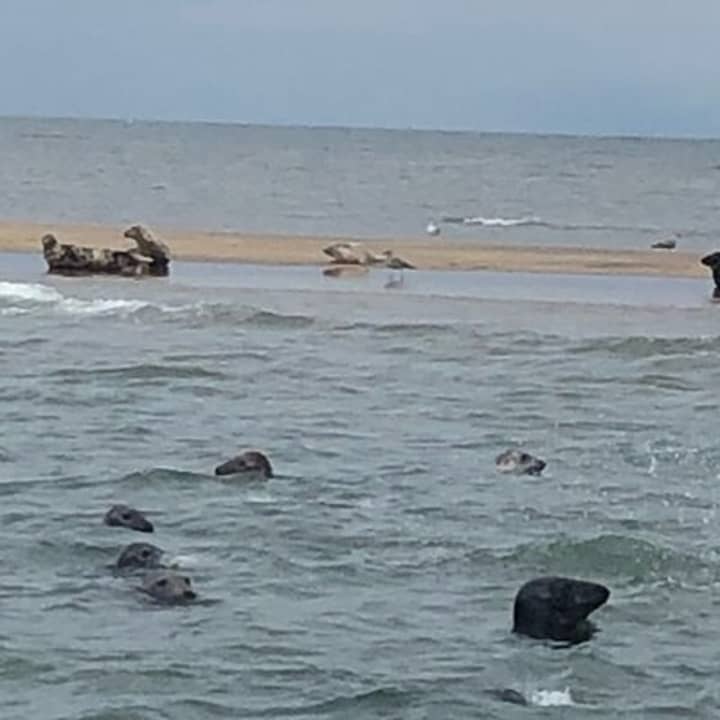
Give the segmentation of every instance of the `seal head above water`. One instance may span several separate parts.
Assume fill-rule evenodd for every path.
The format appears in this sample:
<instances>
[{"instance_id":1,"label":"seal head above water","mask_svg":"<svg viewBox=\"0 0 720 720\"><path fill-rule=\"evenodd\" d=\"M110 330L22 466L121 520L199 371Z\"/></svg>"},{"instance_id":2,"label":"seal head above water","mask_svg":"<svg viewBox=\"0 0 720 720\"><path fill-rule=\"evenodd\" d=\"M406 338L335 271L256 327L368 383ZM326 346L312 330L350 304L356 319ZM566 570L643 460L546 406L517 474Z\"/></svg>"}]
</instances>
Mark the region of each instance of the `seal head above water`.
<instances>
[{"instance_id":1,"label":"seal head above water","mask_svg":"<svg viewBox=\"0 0 720 720\"><path fill-rule=\"evenodd\" d=\"M601 584L564 577L549 576L537 578L528 582L521 587L515 598L513 610L513 632L537 639L547 639L575 644L589 640L597 628L587 619L590 614L605 603L610 595L610 590Z\"/></svg>"},{"instance_id":2,"label":"seal head above water","mask_svg":"<svg viewBox=\"0 0 720 720\"><path fill-rule=\"evenodd\" d=\"M524 451L516 449L509 449L497 456L495 462L497 470L504 473L525 474L536 476L540 475L546 466L546 462Z\"/></svg>"},{"instance_id":3,"label":"seal head above water","mask_svg":"<svg viewBox=\"0 0 720 720\"><path fill-rule=\"evenodd\" d=\"M140 542L142 543L132 543L126 546L121 553L115 564L116 569L120 570L129 571L144 569L156 569L164 567L162 560L165 553L162 549L154 545Z\"/></svg>"},{"instance_id":4,"label":"seal head above water","mask_svg":"<svg viewBox=\"0 0 720 720\"><path fill-rule=\"evenodd\" d=\"M701 258L700 263L711 269L715 286L713 290L713 299L720 299L720 251L716 251Z\"/></svg>"},{"instance_id":5,"label":"seal head above water","mask_svg":"<svg viewBox=\"0 0 720 720\"><path fill-rule=\"evenodd\" d=\"M116 504L111 507L106 514L104 518L104 523L109 526L116 527L124 527L141 532L146 532L150 533L154 532L154 527L150 521L148 521L144 514L140 511L123 504Z\"/></svg>"},{"instance_id":6,"label":"seal head above water","mask_svg":"<svg viewBox=\"0 0 720 720\"><path fill-rule=\"evenodd\" d=\"M190 602L196 599L197 595L193 589L190 578L168 570L158 570L150 573L145 576L139 589L158 602L170 604L181 604Z\"/></svg>"},{"instance_id":7,"label":"seal head above water","mask_svg":"<svg viewBox=\"0 0 720 720\"><path fill-rule=\"evenodd\" d=\"M266 480L274 476L273 469L269 460L265 454L259 451L247 451L223 463L215 468L214 472L216 476L241 475L249 479L255 479Z\"/></svg>"}]
</instances>

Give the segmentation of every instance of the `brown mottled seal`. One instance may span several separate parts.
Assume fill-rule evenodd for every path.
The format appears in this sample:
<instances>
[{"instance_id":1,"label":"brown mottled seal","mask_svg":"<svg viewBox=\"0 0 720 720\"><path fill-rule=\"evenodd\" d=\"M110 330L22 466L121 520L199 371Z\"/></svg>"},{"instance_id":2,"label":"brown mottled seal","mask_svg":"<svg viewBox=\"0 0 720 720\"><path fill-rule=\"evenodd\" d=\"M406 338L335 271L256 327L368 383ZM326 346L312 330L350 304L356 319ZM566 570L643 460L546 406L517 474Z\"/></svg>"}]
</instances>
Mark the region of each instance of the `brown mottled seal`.
<instances>
[{"instance_id":1,"label":"brown mottled seal","mask_svg":"<svg viewBox=\"0 0 720 720\"><path fill-rule=\"evenodd\" d=\"M124 548L115 564L116 569L128 571L143 569L163 568L162 559L165 553L162 549L154 545L147 543L131 543Z\"/></svg>"},{"instance_id":2,"label":"brown mottled seal","mask_svg":"<svg viewBox=\"0 0 720 720\"><path fill-rule=\"evenodd\" d=\"M154 528L152 524L145 516L142 512L123 504L116 504L111 507L106 514L104 518L104 523L109 526L116 527L124 527L141 532L146 532L150 533L154 532Z\"/></svg>"},{"instance_id":3,"label":"brown mottled seal","mask_svg":"<svg viewBox=\"0 0 720 720\"><path fill-rule=\"evenodd\" d=\"M247 451L223 463L215 468L214 472L216 476L238 475L242 475L249 479L267 480L274 475L272 466L266 455L259 451Z\"/></svg>"},{"instance_id":4,"label":"brown mottled seal","mask_svg":"<svg viewBox=\"0 0 720 720\"><path fill-rule=\"evenodd\" d=\"M144 256L150 258L150 262L148 271L150 275L157 276L167 276L169 273L168 267L171 259L170 251L167 245L159 239L147 228L141 225L134 225L125 230L124 237L134 240L140 253Z\"/></svg>"},{"instance_id":5,"label":"brown mottled seal","mask_svg":"<svg viewBox=\"0 0 720 720\"><path fill-rule=\"evenodd\" d=\"M159 602L171 604L186 603L196 599L197 595L193 589L190 578L168 570L159 570L150 573L144 577L139 590L147 594L155 600Z\"/></svg>"},{"instance_id":6,"label":"brown mottled seal","mask_svg":"<svg viewBox=\"0 0 720 720\"><path fill-rule=\"evenodd\" d=\"M546 466L546 462L541 459L521 450L515 449L510 449L498 455L495 462L497 470L504 473L540 475Z\"/></svg>"}]
</instances>

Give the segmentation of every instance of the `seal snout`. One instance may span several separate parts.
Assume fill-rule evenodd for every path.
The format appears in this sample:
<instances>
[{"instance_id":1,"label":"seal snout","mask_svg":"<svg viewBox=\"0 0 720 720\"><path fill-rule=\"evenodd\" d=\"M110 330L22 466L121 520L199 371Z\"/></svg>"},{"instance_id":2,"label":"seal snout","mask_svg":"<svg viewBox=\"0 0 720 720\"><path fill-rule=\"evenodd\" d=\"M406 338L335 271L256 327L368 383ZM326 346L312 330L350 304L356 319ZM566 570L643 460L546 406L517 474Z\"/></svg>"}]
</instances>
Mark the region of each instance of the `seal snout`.
<instances>
[{"instance_id":1,"label":"seal snout","mask_svg":"<svg viewBox=\"0 0 720 720\"><path fill-rule=\"evenodd\" d=\"M104 523L109 526L114 527L123 527L140 532L150 533L154 532L154 526L145 516L141 511L123 504L116 504L109 509L104 518Z\"/></svg>"},{"instance_id":2,"label":"seal snout","mask_svg":"<svg viewBox=\"0 0 720 720\"><path fill-rule=\"evenodd\" d=\"M251 450L243 453L221 464L215 468L214 473L217 476L238 475L242 474L249 478L266 480L275 476L271 463L265 454L259 451Z\"/></svg>"},{"instance_id":3,"label":"seal snout","mask_svg":"<svg viewBox=\"0 0 720 720\"><path fill-rule=\"evenodd\" d=\"M174 604L188 602L197 599L197 593L193 590L190 578L168 570L152 572L145 576L139 589L158 602L168 604Z\"/></svg>"},{"instance_id":4,"label":"seal snout","mask_svg":"<svg viewBox=\"0 0 720 720\"><path fill-rule=\"evenodd\" d=\"M163 562L164 551L160 548L154 545L147 543L132 543L125 547L115 564L117 569L129 571L151 568L160 568L164 567Z\"/></svg>"},{"instance_id":5,"label":"seal snout","mask_svg":"<svg viewBox=\"0 0 720 720\"><path fill-rule=\"evenodd\" d=\"M496 457L496 467L499 472L537 476L541 475L547 464L544 460L520 449L508 449Z\"/></svg>"},{"instance_id":6,"label":"seal snout","mask_svg":"<svg viewBox=\"0 0 720 720\"><path fill-rule=\"evenodd\" d=\"M704 256L701 258L700 263L708 267L714 268L720 265L720 251L717 251Z\"/></svg>"}]
</instances>

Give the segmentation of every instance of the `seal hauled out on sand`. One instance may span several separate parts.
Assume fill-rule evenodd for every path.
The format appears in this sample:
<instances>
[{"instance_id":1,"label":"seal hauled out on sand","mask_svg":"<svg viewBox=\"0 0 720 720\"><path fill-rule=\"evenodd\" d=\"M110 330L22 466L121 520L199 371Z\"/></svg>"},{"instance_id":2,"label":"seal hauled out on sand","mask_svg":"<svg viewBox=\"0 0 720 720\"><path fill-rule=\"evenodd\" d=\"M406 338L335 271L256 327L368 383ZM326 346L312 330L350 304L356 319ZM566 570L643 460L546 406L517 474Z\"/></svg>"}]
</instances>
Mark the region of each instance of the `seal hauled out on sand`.
<instances>
[{"instance_id":1,"label":"seal hauled out on sand","mask_svg":"<svg viewBox=\"0 0 720 720\"><path fill-rule=\"evenodd\" d=\"M516 449L509 449L497 456L495 462L497 470L504 473L525 474L536 476L540 475L546 466L546 462L524 451Z\"/></svg>"},{"instance_id":2,"label":"seal hauled out on sand","mask_svg":"<svg viewBox=\"0 0 720 720\"><path fill-rule=\"evenodd\" d=\"M216 476L238 475L242 474L249 479L253 479L266 480L274 476L273 469L269 460L265 454L259 451L247 451L223 463L215 468L214 472Z\"/></svg>"},{"instance_id":3,"label":"seal hauled out on sand","mask_svg":"<svg viewBox=\"0 0 720 720\"><path fill-rule=\"evenodd\" d=\"M123 504L116 504L111 507L106 514L104 518L104 523L109 526L116 527L124 527L141 532L146 532L150 533L154 532L154 527L142 512Z\"/></svg>"},{"instance_id":4,"label":"seal hauled out on sand","mask_svg":"<svg viewBox=\"0 0 720 720\"><path fill-rule=\"evenodd\" d=\"M701 264L709 268L712 273L715 285L712 297L717 300L720 299L720 251L716 251L701 258Z\"/></svg>"},{"instance_id":5,"label":"seal hauled out on sand","mask_svg":"<svg viewBox=\"0 0 720 720\"><path fill-rule=\"evenodd\" d=\"M193 589L190 578L167 570L159 570L148 574L143 579L139 589L160 603L174 604L186 603L196 599L197 595Z\"/></svg>"},{"instance_id":6,"label":"seal hauled out on sand","mask_svg":"<svg viewBox=\"0 0 720 720\"><path fill-rule=\"evenodd\" d=\"M115 564L115 569L128 571L144 569L154 569L166 567L162 564L162 559L165 554L162 549L154 545L140 542L142 543L131 543L124 548L117 560Z\"/></svg>"},{"instance_id":7,"label":"seal hauled out on sand","mask_svg":"<svg viewBox=\"0 0 720 720\"><path fill-rule=\"evenodd\" d=\"M519 590L515 598L513 610L513 632L537 639L547 639L575 644L589 640L597 629L587 618L590 614L605 603L610 595L610 590L601 584L564 577L549 576L537 578L526 583Z\"/></svg>"}]
</instances>

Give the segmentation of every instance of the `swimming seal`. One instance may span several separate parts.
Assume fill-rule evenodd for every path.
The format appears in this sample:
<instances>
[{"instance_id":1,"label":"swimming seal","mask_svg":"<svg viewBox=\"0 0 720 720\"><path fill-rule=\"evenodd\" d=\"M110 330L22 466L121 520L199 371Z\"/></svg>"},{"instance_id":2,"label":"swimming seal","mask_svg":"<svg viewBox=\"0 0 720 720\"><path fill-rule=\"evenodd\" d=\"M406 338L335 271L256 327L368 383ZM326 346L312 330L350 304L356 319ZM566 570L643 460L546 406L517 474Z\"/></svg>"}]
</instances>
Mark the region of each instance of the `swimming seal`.
<instances>
[{"instance_id":1,"label":"swimming seal","mask_svg":"<svg viewBox=\"0 0 720 720\"><path fill-rule=\"evenodd\" d=\"M547 639L575 644L590 640L597 628L587 619L590 614L605 603L610 595L610 590L601 584L564 577L548 576L534 579L524 584L516 594L513 610L513 632L537 639Z\"/></svg>"},{"instance_id":2,"label":"swimming seal","mask_svg":"<svg viewBox=\"0 0 720 720\"><path fill-rule=\"evenodd\" d=\"M117 560L115 564L116 569L129 571L143 569L150 569L163 568L162 559L165 553L162 549L154 545L140 542L142 543L131 543L124 548Z\"/></svg>"},{"instance_id":3,"label":"swimming seal","mask_svg":"<svg viewBox=\"0 0 720 720\"><path fill-rule=\"evenodd\" d=\"M145 593L158 602L170 604L180 604L189 602L196 599L197 595L192 588L191 579L168 570L158 570L150 573L144 577L139 590Z\"/></svg>"},{"instance_id":4,"label":"swimming seal","mask_svg":"<svg viewBox=\"0 0 720 720\"><path fill-rule=\"evenodd\" d=\"M215 468L214 472L216 476L238 475L242 474L248 479L253 479L266 480L274 476L273 469L269 460L265 454L259 451L247 451L223 463Z\"/></svg>"},{"instance_id":5,"label":"swimming seal","mask_svg":"<svg viewBox=\"0 0 720 720\"><path fill-rule=\"evenodd\" d=\"M516 449L509 449L497 456L495 462L497 470L504 473L525 474L536 476L540 475L546 466L546 462L524 451Z\"/></svg>"},{"instance_id":6,"label":"swimming seal","mask_svg":"<svg viewBox=\"0 0 720 720\"><path fill-rule=\"evenodd\" d=\"M116 527L124 527L141 532L145 532L150 533L154 532L154 527L142 512L123 504L119 504L111 506L104 518L104 523L109 526Z\"/></svg>"},{"instance_id":7,"label":"swimming seal","mask_svg":"<svg viewBox=\"0 0 720 720\"><path fill-rule=\"evenodd\" d=\"M720 299L720 251L716 251L701 258L701 264L707 267L709 267L712 273L715 286L713 290L713 299Z\"/></svg>"}]
</instances>

